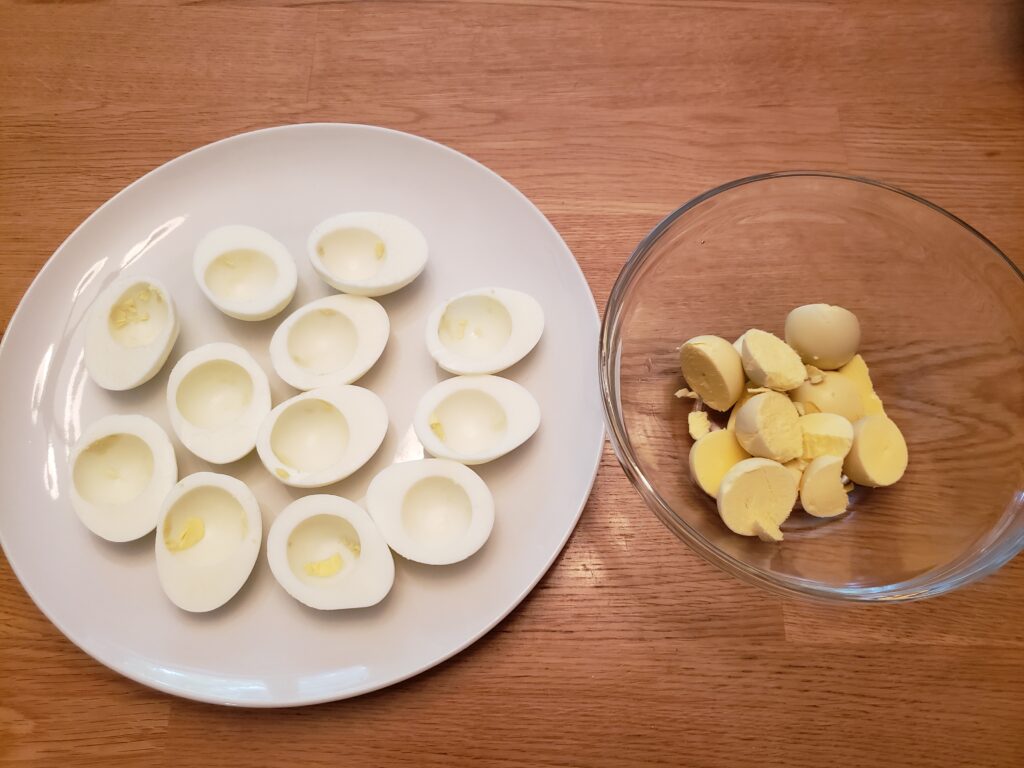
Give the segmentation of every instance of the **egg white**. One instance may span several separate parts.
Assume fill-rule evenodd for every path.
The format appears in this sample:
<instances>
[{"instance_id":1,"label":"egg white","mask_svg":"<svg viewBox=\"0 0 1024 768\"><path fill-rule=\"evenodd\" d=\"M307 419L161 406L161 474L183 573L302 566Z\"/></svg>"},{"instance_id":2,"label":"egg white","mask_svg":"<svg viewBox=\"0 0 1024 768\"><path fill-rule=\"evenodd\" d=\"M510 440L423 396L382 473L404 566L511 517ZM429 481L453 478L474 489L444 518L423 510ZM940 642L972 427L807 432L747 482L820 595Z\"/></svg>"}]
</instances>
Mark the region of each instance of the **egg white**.
<instances>
[{"instance_id":1,"label":"egg white","mask_svg":"<svg viewBox=\"0 0 1024 768\"><path fill-rule=\"evenodd\" d=\"M181 442L196 456L215 464L231 463L247 455L255 446L260 426L271 409L271 397L268 379L254 358L240 346L216 341L186 353L176 364L169 377L166 398L171 425Z\"/></svg>"},{"instance_id":2,"label":"egg white","mask_svg":"<svg viewBox=\"0 0 1024 768\"><path fill-rule=\"evenodd\" d=\"M544 329L544 313L538 302L526 293L502 288L481 288L455 296L435 308L428 317L426 327L426 343L428 351L442 369L455 374L493 374L512 366L526 356L538 343Z\"/></svg>"},{"instance_id":3,"label":"egg white","mask_svg":"<svg viewBox=\"0 0 1024 768\"><path fill-rule=\"evenodd\" d=\"M178 469L173 447L165 431L151 419L140 415L110 415L97 420L86 429L72 450L70 457L71 476L70 497L72 507L84 525L96 535L113 542L125 542L140 538L155 529L162 500L176 481Z\"/></svg>"},{"instance_id":4,"label":"egg white","mask_svg":"<svg viewBox=\"0 0 1024 768\"><path fill-rule=\"evenodd\" d=\"M276 330L270 344L271 361L280 378L297 389L307 390L330 385L349 384L359 379L377 362L387 343L390 331L388 315L379 303L367 297L346 295L333 295L306 304L287 317Z\"/></svg>"},{"instance_id":5,"label":"egg white","mask_svg":"<svg viewBox=\"0 0 1024 768\"><path fill-rule=\"evenodd\" d=\"M399 290L413 281L424 270L428 255L427 241L418 228L410 222L393 214L374 212L350 212L334 216L322 222L313 229L308 239L308 253L311 264L322 280L332 287L345 293L371 297L381 296Z\"/></svg>"},{"instance_id":6,"label":"egg white","mask_svg":"<svg viewBox=\"0 0 1024 768\"><path fill-rule=\"evenodd\" d=\"M375 605L385 598L393 586L395 570L393 558L387 544L367 513L355 503L337 496L314 494L297 500L283 509L271 525L267 543L267 559L275 579L295 599L309 607L321 610L353 609ZM318 573L316 564L329 564L326 572Z\"/></svg>"},{"instance_id":7,"label":"egg white","mask_svg":"<svg viewBox=\"0 0 1024 768\"><path fill-rule=\"evenodd\" d=\"M85 368L95 383L105 389L116 391L128 390L143 384L158 373L166 361L179 333L178 315L171 294L161 282L151 277L135 276L121 276L101 292L89 310L84 347Z\"/></svg>"}]
</instances>

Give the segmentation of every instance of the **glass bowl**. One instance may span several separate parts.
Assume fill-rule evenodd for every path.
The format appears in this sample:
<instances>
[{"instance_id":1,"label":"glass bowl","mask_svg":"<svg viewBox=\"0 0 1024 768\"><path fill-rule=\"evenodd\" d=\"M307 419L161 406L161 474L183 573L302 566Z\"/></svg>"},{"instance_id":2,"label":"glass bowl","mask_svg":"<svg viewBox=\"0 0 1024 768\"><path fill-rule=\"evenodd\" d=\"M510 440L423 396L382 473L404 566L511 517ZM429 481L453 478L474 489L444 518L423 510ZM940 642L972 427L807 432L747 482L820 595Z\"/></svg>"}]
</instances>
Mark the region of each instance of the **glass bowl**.
<instances>
[{"instance_id":1,"label":"glass bowl","mask_svg":"<svg viewBox=\"0 0 1024 768\"><path fill-rule=\"evenodd\" d=\"M599 373L611 442L626 473L661 522L698 553L738 577L780 593L833 600L902 601L938 595L993 572L1024 548L1024 275L992 242L958 218L919 197L876 181L821 172L786 172L743 178L704 193L669 215L637 247L612 288L602 333ZM751 326L781 334L785 317L792 307L819 302L844 305L861 319L863 354L885 407L906 437L911 461L903 480L890 488L855 490L847 514L823 521L796 510L782 527L785 541L772 543L732 534L719 519L714 502L690 482L687 416L694 402L672 395L683 383L678 362L679 344L698 334L715 334L733 340Z\"/></svg>"}]
</instances>

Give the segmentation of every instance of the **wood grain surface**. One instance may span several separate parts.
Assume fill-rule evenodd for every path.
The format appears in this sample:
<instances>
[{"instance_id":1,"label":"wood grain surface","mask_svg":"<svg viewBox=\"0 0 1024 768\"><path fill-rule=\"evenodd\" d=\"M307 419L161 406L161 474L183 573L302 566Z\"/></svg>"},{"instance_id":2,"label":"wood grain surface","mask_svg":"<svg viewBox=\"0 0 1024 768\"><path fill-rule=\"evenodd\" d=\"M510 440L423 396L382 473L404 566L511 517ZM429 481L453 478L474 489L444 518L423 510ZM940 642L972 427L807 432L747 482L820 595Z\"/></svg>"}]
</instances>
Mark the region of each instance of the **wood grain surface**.
<instances>
[{"instance_id":1,"label":"wood grain surface","mask_svg":"<svg viewBox=\"0 0 1024 768\"><path fill-rule=\"evenodd\" d=\"M601 308L631 249L664 214L702 190L731 178L767 170L814 167L873 175L922 194L967 219L1021 263L1024 243L1024 5L1001 1L617 0L457 2L107 3L0 3L0 321L5 325L39 267L81 219L136 177L191 148L246 130L303 121L365 122L418 133L466 152L506 177L539 205L575 252ZM894 766L1021 766L1024 760L1024 559L980 583L936 600L900 606L832 607L777 599L729 578L693 554L654 519L607 450L592 497L566 550L540 585L498 628L457 658L401 685L350 701L287 711L228 710L173 699L122 679L74 648L35 608L4 561L0 562L0 766L481 765Z\"/></svg>"}]
</instances>

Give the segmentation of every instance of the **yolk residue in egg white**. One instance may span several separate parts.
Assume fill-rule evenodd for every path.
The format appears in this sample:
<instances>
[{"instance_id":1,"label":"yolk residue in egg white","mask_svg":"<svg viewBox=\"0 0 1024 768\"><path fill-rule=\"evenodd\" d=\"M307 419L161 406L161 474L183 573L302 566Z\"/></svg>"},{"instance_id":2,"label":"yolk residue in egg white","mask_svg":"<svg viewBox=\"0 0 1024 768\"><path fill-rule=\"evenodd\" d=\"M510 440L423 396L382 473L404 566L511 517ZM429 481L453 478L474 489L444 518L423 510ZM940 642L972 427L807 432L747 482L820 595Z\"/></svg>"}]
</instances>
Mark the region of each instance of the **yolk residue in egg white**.
<instances>
[{"instance_id":1,"label":"yolk residue in egg white","mask_svg":"<svg viewBox=\"0 0 1024 768\"><path fill-rule=\"evenodd\" d=\"M173 552L184 551L194 546L203 539L205 532L205 526L201 518L195 516L186 518L183 525L175 532L170 520L165 527L164 536L165 544L168 550Z\"/></svg>"},{"instance_id":2,"label":"yolk residue in egg white","mask_svg":"<svg viewBox=\"0 0 1024 768\"><path fill-rule=\"evenodd\" d=\"M335 575L342 568L342 559L339 553L335 553L330 557L317 561L307 562L303 568L308 575L320 577L327 577Z\"/></svg>"}]
</instances>

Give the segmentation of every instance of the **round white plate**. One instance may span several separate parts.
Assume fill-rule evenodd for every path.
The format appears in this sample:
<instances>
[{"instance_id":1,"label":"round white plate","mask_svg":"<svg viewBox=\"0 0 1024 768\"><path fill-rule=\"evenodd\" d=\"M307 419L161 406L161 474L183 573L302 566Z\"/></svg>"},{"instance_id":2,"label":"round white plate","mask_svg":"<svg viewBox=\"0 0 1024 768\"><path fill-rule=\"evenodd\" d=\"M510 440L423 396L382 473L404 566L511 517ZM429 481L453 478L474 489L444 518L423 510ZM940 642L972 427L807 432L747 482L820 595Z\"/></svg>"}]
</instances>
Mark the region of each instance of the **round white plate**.
<instances>
[{"instance_id":1,"label":"round white plate","mask_svg":"<svg viewBox=\"0 0 1024 768\"><path fill-rule=\"evenodd\" d=\"M299 705L353 696L406 679L453 655L487 632L520 602L553 562L577 522L596 473L604 434L597 384L598 315L588 286L569 250L549 222L522 194L490 170L451 149L411 135L359 125L315 124L283 127L240 135L188 153L141 178L95 212L58 249L27 292L0 347L0 458L0 544L35 604L75 643L99 661L136 681L174 694L210 702L252 706ZM407 288L381 299L391 318L392 334L382 360L357 383L375 390L387 405L391 424L383 447L363 470L324 491L359 500L375 473L396 460L420 455L410 424L417 398L444 375L424 349L424 321L431 308L450 295L481 286L501 286L529 292L543 305L547 321L544 336L532 354L504 374L530 389L542 408L538 434L514 453L478 469L496 497L496 524L482 551L459 565L432 568L397 559L394 589L378 607L351 611L317 612L294 601L272 578L263 549L250 581L230 603L209 615L189 615L170 604L157 583L152 534L132 544L110 544L90 534L69 506L67 456L83 427L107 413L144 413L171 432L163 398L169 370L182 353L208 341L228 340L248 348L270 376L275 404L295 393L271 371L267 346L278 322L297 306L332 292L315 277L304 248L309 230L327 216L347 210L382 210L402 215L422 229L431 247L425 273ZM83 317L99 292L122 272L153 275L165 282L178 304L182 333L162 373L135 391L105 392L89 380L83 365ZM192 250L205 231L234 222L265 228L290 249L300 272L296 299L278 318L254 324L226 318L205 299L191 275ZM250 485L261 503L265 532L280 509L303 493L277 483L254 454L224 469ZM211 467L175 442L181 476Z\"/></svg>"}]
</instances>

